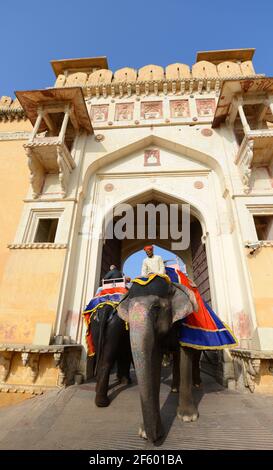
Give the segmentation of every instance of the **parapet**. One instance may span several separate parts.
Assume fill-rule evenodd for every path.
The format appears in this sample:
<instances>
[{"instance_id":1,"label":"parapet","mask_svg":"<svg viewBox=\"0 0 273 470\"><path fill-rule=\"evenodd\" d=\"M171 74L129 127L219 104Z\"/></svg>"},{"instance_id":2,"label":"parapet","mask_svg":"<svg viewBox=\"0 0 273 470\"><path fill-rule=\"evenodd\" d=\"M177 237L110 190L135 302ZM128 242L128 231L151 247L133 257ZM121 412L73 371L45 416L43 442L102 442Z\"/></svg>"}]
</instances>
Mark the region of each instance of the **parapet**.
<instances>
[{"instance_id":1,"label":"parapet","mask_svg":"<svg viewBox=\"0 0 273 470\"><path fill-rule=\"evenodd\" d=\"M146 65L137 70L129 67L125 67L114 72L109 70L106 57L75 59L52 61L51 63L57 78L54 87L79 86L85 88L124 84L138 84L157 81L201 80L203 79L218 80L233 79L252 77L256 75L252 61L255 49L236 49L232 50L206 51L197 53L196 63L191 66L183 63L168 64L165 68L154 64Z\"/></svg>"},{"instance_id":2,"label":"parapet","mask_svg":"<svg viewBox=\"0 0 273 470\"><path fill-rule=\"evenodd\" d=\"M27 119L26 118L24 111L17 98L13 100L12 99L12 98L7 96L4 96L0 97L0 122L9 120L10 121L23 119Z\"/></svg>"}]
</instances>

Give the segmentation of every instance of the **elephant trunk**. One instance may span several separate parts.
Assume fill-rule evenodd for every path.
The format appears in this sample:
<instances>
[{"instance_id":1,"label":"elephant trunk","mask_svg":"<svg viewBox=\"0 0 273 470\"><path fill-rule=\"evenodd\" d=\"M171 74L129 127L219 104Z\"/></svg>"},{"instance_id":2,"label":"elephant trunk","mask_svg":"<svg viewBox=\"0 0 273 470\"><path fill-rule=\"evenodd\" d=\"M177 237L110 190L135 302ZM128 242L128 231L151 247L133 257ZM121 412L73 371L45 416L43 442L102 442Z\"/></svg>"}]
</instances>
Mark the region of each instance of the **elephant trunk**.
<instances>
[{"instance_id":1,"label":"elephant trunk","mask_svg":"<svg viewBox=\"0 0 273 470\"><path fill-rule=\"evenodd\" d=\"M130 327L130 337L133 357L136 372L140 395L143 418L145 432L148 439L153 442L157 441L163 435L163 431L161 422L159 397L160 387L160 377L162 357L162 353L155 335L152 318L148 311L143 306L138 304L130 313L129 317Z\"/></svg>"}]
</instances>

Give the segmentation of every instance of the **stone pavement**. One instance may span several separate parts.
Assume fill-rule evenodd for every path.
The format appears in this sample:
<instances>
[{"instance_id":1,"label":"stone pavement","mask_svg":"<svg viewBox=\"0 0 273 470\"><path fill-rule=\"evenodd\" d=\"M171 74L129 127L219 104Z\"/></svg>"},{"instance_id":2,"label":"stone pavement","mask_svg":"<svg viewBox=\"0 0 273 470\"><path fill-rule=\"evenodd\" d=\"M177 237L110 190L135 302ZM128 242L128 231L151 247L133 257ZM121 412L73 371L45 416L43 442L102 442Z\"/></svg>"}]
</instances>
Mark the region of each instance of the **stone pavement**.
<instances>
[{"instance_id":1,"label":"stone pavement","mask_svg":"<svg viewBox=\"0 0 273 470\"><path fill-rule=\"evenodd\" d=\"M110 392L111 403L108 408L97 408L94 403L95 383L87 383L58 391L50 391L43 395L35 397L18 404L0 409L0 449L88 449L115 449L150 450L156 447L137 437L138 426L141 421L138 389L135 380L132 386L127 387L115 385L113 376ZM194 423L181 423L176 417L177 395L170 393L170 370L167 368L162 370L161 407L162 418L166 431L166 439L156 448L174 450L203 449L273 449L273 397L268 395L253 395L247 392L238 392L225 389L215 382L208 375L203 375L203 388L195 391L195 398L199 405L200 419Z\"/></svg>"}]
</instances>

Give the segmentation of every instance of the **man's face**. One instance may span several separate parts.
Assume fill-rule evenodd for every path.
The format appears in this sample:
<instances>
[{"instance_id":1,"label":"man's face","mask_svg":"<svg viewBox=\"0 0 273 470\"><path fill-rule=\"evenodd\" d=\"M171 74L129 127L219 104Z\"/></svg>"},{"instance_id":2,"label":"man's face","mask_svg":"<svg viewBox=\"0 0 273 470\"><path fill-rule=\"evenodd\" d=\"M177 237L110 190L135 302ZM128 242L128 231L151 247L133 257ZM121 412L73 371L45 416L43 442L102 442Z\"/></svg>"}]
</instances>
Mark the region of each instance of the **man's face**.
<instances>
[{"instance_id":1,"label":"man's face","mask_svg":"<svg viewBox=\"0 0 273 470\"><path fill-rule=\"evenodd\" d=\"M146 253L148 257L152 257L153 255L153 250L151 249L149 250L147 250Z\"/></svg>"}]
</instances>

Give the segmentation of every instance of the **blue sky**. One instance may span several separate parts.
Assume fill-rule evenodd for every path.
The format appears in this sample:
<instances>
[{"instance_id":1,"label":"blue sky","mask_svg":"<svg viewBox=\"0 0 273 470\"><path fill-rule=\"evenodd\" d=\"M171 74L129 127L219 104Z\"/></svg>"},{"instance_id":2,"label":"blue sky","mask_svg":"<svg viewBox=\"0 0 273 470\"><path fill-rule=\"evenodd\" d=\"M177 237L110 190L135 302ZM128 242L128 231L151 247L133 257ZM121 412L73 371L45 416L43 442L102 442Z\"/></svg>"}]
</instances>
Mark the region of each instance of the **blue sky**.
<instances>
[{"instance_id":1,"label":"blue sky","mask_svg":"<svg viewBox=\"0 0 273 470\"><path fill-rule=\"evenodd\" d=\"M126 66L137 68L152 63L164 66L174 62L195 63L196 51L205 50L252 47L257 48L254 63L257 72L273 75L272 55L273 33L272 23L273 13L273 2L266 0L255 1L251 0L229 0L225 2L197 0L193 2L182 0L139 0L135 2L128 0L105 0L100 2L92 0L47 0L41 3L36 0L13 0L1 2L1 25L0 32L1 56L0 95L13 95L14 90L50 87L54 82L54 75L49 62L54 59L97 56L104 55L108 56L109 67L113 70Z\"/></svg>"},{"instance_id":2,"label":"blue sky","mask_svg":"<svg viewBox=\"0 0 273 470\"><path fill-rule=\"evenodd\" d=\"M255 48L254 65L257 72L273 75L272 51L273 37L272 19L273 15L273 3L269 0L244 0L212 1L196 0L192 2L183 0L140 0L133 2L129 0L106 0L102 1L86 0L47 0L41 3L36 0L13 0L2 2L0 11L1 15L0 41L1 55L0 95L12 96L15 90L37 89L53 86L55 79L49 60L57 59L102 56L107 56L109 67L114 71L125 66L136 68L152 63L164 66L176 62L182 62L190 65L194 63L197 51L218 49ZM144 253L143 251L134 255L125 266L127 274L132 276L139 274ZM169 259L169 254L157 248L156 253L161 254L164 259Z\"/></svg>"}]
</instances>

